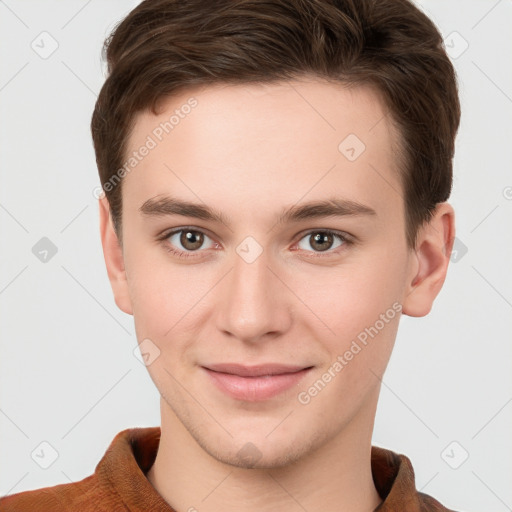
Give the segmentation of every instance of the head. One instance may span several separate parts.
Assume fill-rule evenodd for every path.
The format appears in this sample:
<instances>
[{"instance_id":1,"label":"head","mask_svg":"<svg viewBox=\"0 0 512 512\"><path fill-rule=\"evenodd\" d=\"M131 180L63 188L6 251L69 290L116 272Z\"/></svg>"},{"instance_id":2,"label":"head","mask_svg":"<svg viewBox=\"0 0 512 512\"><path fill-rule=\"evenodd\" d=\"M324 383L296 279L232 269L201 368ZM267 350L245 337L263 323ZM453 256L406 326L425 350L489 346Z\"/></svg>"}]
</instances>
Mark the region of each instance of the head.
<instances>
[{"instance_id":1,"label":"head","mask_svg":"<svg viewBox=\"0 0 512 512\"><path fill-rule=\"evenodd\" d=\"M107 268L117 306L134 317L138 342L150 343L155 357L147 367L170 413L178 418L198 444L219 460L244 466L240 450L250 442L258 448L260 466L274 466L300 458L341 432L372 423L382 374L391 352L401 314L426 316L444 281L454 235L454 215L447 201L452 185L452 161L460 114L455 72L443 48L441 35L431 21L408 0L187 1L145 0L119 24L105 44L109 75L99 95L92 121L92 134L104 197L100 200L101 232ZM231 362L249 365L274 362L310 368L303 379L289 390L265 400L238 400L213 387L204 367ZM295 413L269 434L291 409Z\"/></svg>"}]
</instances>

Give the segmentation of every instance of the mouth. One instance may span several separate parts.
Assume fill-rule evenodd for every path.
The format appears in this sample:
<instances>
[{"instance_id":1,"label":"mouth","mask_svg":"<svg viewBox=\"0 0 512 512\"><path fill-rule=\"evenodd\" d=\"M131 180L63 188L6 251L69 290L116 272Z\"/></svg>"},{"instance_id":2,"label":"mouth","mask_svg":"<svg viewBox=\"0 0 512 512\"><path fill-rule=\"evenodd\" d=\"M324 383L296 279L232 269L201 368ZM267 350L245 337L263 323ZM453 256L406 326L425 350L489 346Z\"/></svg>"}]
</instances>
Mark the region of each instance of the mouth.
<instances>
[{"instance_id":1,"label":"mouth","mask_svg":"<svg viewBox=\"0 0 512 512\"><path fill-rule=\"evenodd\" d=\"M247 401L261 401L269 399L288 390L299 383L311 370L313 366L296 366L270 363L253 366L248 366L232 363L225 363L201 367L220 391L235 399Z\"/></svg>"}]
</instances>

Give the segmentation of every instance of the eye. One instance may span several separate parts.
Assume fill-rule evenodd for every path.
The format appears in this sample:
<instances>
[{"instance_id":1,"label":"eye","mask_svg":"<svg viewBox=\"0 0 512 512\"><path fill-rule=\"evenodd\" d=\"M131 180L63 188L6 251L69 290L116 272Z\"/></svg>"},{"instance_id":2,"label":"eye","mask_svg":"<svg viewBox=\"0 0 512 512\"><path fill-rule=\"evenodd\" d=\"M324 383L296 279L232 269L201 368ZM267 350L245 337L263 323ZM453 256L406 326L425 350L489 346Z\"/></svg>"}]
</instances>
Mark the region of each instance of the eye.
<instances>
[{"instance_id":1,"label":"eye","mask_svg":"<svg viewBox=\"0 0 512 512\"><path fill-rule=\"evenodd\" d=\"M166 243L166 249L177 256L182 258L195 257L194 252L200 252L200 249L206 249L215 246L215 242L212 241L209 247L203 247L205 239L212 240L205 233L199 230L190 228L181 228L181 229L166 233L160 239Z\"/></svg>"},{"instance_id":2,"label":"eye","mask_svg":"<svg viewBox=\"0 0 512 512\"><path fill-rule=\"evenodd\" d=\"M179 258L189 258L200 257L203 249L218 247L218 244L211 239L207 234L200 230L193 228L183 227L164 234L157 239L163 242L166 250ZM315 257L319 257L331 255L341 251L333 250L353 243L349 235L326 229L312 230L305 234L296 245L302 250L309 252L313 252ZM210 240L210 244L205 247L204 246L206 240ZM312 251L308 250L307 244L314 249Z\"/></svg>"},{"instance_id":3,"label":"eye","mask_svg":"<svg viewBox=\"0 0 512 512\"><path fill-rule=\"evenodd\" d=\"M328 252L329 254L339 252L330 249L341 247L351 243L347 235L330 230L315 230L307 233L298 243L299 248L308 251L307 245L313 248L315 252L319 253ZM336 239L340 242L335 246Z\"/></svg>"}]
</instances>

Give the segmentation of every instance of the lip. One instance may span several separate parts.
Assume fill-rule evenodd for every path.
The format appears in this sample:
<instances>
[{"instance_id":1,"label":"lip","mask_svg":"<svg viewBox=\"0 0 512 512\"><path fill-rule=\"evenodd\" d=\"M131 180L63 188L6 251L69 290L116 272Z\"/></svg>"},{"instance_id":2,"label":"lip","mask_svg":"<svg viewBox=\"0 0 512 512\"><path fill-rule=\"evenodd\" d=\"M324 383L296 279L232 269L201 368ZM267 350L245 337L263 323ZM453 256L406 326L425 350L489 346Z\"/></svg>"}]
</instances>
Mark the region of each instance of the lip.
<instances>
[{"instance_id":1,"label":"lip","mask_svg":"<svg viewBox=\"0 0 512 512\"><path fill-rule=\"evenodd\" d=\"M252 366L247 366L231 363L226 363L202 367L216 386L226 394L236 399L248 401L259 401L266 400L283 392L298 384L313 367L294 366L271 363Z\"/></svg>"}]
</instances>

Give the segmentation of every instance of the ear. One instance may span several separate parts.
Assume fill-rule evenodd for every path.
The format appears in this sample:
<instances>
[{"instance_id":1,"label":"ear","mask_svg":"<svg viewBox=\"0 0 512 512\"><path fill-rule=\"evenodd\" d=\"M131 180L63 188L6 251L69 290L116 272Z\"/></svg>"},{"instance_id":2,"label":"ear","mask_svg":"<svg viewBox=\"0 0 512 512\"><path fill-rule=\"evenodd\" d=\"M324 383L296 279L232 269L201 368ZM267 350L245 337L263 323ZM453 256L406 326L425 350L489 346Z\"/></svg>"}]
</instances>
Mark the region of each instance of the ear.
<instances>
[{"instance_id":1,"label":"ear","mask_svg":"<svg viewBox=\"0 0 512 512\"><path fill-rule=\"evenodd\" d=\"M455 215L452 206L447 203L439 203L436 208L430 221L421 227L418 232L416 248L411 256L414 260L412 265L405 297L403 304L403 313L409 316L418 317L425 316L431 311L434 300L441 289L445 279L453 246L455 234Z\"/></svg>"},{"instance_id":2,"label":"ear","mask_svg":"<svg viewBox=\"0 0 512 512\"><path fill-rule=\"evenodd\" d=\"M126 276L124 264L123 252L113 225L109 205L107 198L103 195L99 200L100 232L103 251L108 276L113 292L115 301L118 307L125 313L132 315L133 313Z\"/></svg>"}]
</instances>

